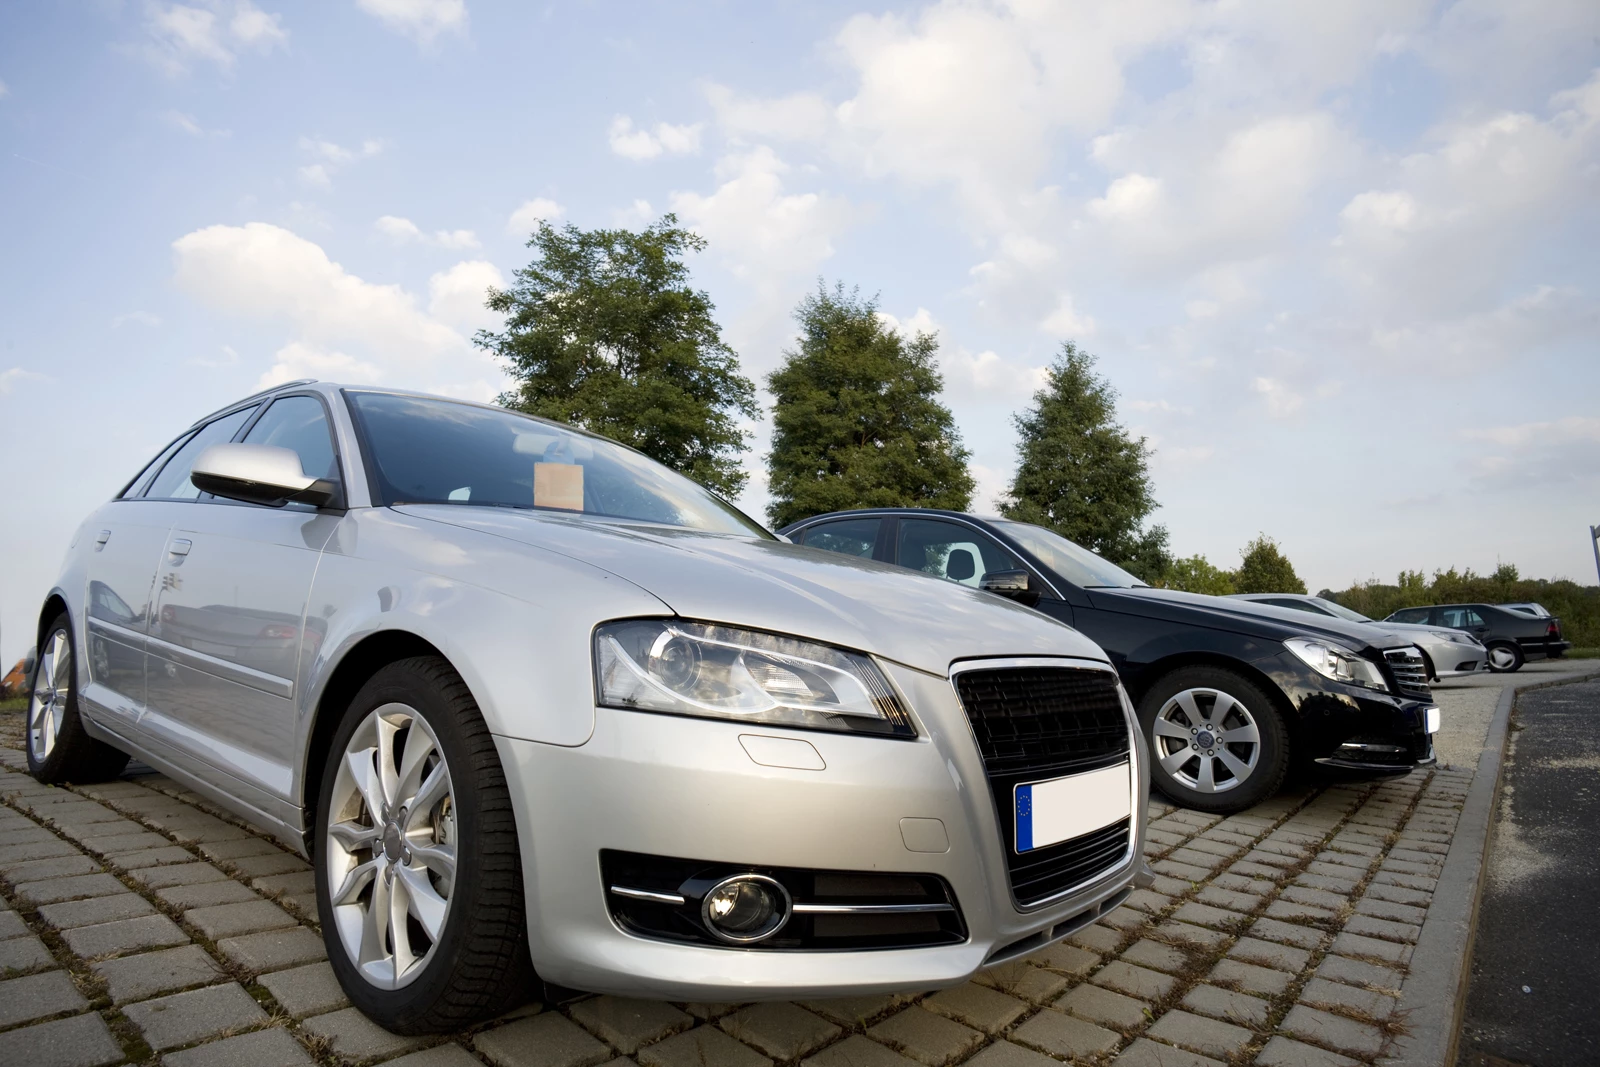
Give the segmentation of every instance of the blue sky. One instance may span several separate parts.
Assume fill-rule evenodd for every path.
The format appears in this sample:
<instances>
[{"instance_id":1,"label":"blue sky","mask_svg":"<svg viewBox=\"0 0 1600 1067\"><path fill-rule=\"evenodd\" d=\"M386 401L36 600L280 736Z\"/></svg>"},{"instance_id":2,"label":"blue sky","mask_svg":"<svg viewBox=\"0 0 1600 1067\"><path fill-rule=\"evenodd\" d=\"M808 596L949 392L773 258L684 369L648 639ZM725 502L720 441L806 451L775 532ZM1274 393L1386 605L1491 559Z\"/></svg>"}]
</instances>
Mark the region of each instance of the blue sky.
<instances>
[{"instance_id":1,"label":"blue sky","mask_svg":"<svg viewBox=\"0 0 1600 1067\"><path fill-rule=\"evenodd\" d=\"M693 265L749 375L764 378L790 341L793 304L820 277L862 287L905 329L937 329L947 387L988 511L1014 466L1010 414L1026 402L1057 345L1070 338L1099 356L1130 427L1151 439L1157 495L1175 549L1229 567L1258 530L1276 536L1313 589L1415 568L1518 565L1525 574L1595 580L1585 524L1600 522L1600 257L1600 8L1584 0L1286 3L1279 0L853 4L492 4L479 0L126 0L24 0L0 8L0 440L12 492L0 523L0 658L15 658L74 527L183 425L238 396L290 376L379 382L487 399L502 385L499 369L468 341L489 317L480 294L527 262L526 233L540 216L583 226L642 225L671 209L711 242ZM757 424L750 466L759 472L768 431ZM766 502L759 476L743 503L758 515Z\"/></svg>"}]
</instances>

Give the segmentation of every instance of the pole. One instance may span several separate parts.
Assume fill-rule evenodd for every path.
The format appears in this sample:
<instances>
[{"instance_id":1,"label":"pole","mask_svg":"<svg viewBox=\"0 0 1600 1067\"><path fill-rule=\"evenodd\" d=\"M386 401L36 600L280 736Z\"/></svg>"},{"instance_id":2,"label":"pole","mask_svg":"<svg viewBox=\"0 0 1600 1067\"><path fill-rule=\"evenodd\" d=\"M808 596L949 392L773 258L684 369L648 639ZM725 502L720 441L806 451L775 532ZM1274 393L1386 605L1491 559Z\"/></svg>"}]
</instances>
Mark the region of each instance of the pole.
<instances>
[{"instance_id":1,"label":"pole","mask_svg":"<svg viewBox=\"0 0 1600 1067\"><path fill-rule=\"evenodd\" d=\"M1597 571L1597 575L1600 575L1600 526L1590 526L1589 530L1596 560Z\"/></svg>"}]
</instances>

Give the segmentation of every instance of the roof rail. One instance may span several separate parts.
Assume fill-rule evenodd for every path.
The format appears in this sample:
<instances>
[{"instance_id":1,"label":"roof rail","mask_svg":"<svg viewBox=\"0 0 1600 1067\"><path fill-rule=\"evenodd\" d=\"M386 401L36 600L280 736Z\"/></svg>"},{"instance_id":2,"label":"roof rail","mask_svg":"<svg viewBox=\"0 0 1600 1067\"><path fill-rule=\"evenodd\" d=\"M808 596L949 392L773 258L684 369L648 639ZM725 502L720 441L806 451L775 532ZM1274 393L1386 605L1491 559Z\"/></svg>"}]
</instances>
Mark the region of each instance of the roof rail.
<instances>
[{"instance_id":1,"label":"roof rail","mask_svg":"<svg viewBox=\"0 0 1600 1067\"><path fill-rule=\"evenodd\" d=\"M316 384L317 379L299 379L285 382L257 392L214 411L196 420L191 426L209 421L218 415L257 399L287 388L312 384Z\"/></svg>"}]
</instances>

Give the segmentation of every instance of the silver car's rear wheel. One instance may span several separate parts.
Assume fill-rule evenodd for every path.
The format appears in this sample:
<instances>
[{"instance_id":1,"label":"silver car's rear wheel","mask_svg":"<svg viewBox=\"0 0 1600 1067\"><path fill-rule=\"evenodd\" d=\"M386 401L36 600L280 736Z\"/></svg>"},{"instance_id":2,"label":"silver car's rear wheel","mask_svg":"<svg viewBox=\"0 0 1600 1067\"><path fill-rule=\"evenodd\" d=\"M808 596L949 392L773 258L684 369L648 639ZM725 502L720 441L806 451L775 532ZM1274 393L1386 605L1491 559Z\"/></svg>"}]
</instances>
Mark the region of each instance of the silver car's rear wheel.
<instances>
[{"instance_id":1,"label":"silver car's rear wheel","mask_svg":"<svg viewBox=\"0 0 1600 1067\"><path fill-rule=\"evenodd\" d=\"M34 669L26 723L28 769L38 781L55 784L68 782L87 783L104 781L119 774L128 762L128 755L89 735L79 713L79 700L73 636L68 616L62 612L45 627Z\"/></svg>"},{"instance_id":2,"label":"silver car's rear wheel","mask_svg":"<svg viewBox=\"0 0 1600 1067\"><path fill-rule=\"evenodd\" d=\"M388 703L370 712L347 741L333 788L324 845L328 861L323 866L336 927L349 957L365 980L379 989L401 989L423 972L439 944L450 907L456 872L455 805L450 770L434 730L408 704Z\"/></svg>"},{"instance_id":3,"label":"silver car's rear wheel","mask_svg":"<svg viewBox=\"0 0 1600 1067\"><path fill-rule=\"evenodd\" d=\"M47 640L38 660L28 719L28 740L30 752L35 762L43 764L54 750L63 725L67 706L72 690L72 664L71 647L66 629L54 631Z\"/></svg>"}]
</instances>

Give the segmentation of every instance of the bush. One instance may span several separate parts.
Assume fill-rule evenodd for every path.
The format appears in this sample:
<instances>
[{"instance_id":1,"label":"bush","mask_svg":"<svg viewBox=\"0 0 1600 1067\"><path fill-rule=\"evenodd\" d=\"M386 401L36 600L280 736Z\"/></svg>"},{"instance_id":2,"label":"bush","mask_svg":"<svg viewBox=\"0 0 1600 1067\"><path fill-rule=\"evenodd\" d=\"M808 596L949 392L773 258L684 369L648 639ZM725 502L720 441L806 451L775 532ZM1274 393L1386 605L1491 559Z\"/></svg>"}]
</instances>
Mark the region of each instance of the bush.
<instances>
[{"instance_id":1,"label":"bush","mask_svg":"<svg viewBox=\"0 0 1600 1067\"><path fill-rule=\"evenodd\" d=\"M1425 579L1421 571L1402 571L1394 585L1372 581L1358 584L1340 592L1324 591L1322 595L1371 618L1382 619L1401 608L1450 603L1498 603L1538 602L1560 619L1564 637L1575 646L1589 648L1600 646L1600 586L1584 586L1568 580L1522 579L1514 566L1503 564L1491 575L1481 576L1468 569L1460 573L1453 568L1435 572L1431 581Z\"/></svg>"}]
</instances>

